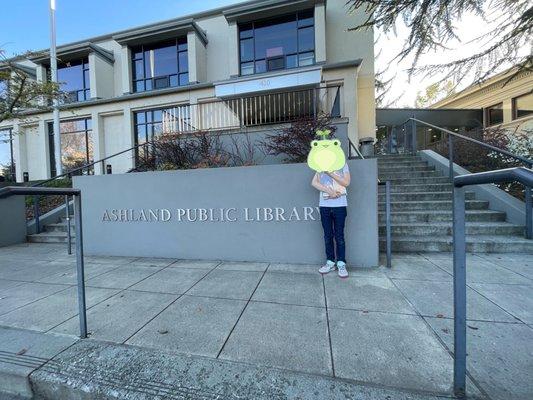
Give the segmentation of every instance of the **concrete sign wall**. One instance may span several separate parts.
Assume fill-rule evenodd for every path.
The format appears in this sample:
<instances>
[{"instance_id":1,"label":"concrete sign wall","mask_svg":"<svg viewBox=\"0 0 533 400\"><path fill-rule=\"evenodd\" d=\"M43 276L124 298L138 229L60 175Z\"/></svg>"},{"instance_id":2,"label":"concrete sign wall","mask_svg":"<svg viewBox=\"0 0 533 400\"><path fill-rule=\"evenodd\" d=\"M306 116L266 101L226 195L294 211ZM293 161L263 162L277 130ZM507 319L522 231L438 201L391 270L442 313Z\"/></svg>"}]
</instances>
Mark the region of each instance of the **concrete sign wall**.
<instances>
[{"instance_id":1,"label":"concrete sign wall","mask_svg":"<svg viewBox=\"0 0 533 400\"><path fill-rule=\"evenodd\" d=\"M115 175L74 177L74 186L82 190L84 243L86 254L149 257L171 257L189 259L211 259L235 261L255 261L319 263L324 261L323 239L318 208L318 193L310 184L313 174L306 164L286 164L245 167L138 173ZM349 206L346 228L347 258L349 265L374 266L378 264L377 187L377 160L350 160L349 165L352 177L348 200Z\"/></svg>"}]
</instances>

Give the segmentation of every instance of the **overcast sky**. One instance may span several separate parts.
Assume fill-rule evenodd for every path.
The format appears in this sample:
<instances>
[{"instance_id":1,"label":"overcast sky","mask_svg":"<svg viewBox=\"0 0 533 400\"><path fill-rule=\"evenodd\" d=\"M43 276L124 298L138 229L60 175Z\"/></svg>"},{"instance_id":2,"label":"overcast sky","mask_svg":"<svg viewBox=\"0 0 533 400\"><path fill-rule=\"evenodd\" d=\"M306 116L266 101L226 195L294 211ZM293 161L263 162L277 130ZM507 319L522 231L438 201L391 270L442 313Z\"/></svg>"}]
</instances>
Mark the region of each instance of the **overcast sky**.
<instances>
[{"instance_id":1,"label":"overcast sky","mask_svg":"<svg viewBox=\"0 0 533 400\"><path fill-rule=\"evenodd\" d=\"M57 0L57 36L58 44L63 44L140 25L176 17L243 1L244 0L204 0L200 1L182 0ZM0 47L9 55L23 52L27 50L39 50L49 47L49 27L48 0L2 0L4 16L0 25ZM413 106L417 93L440 77L425 77L417 76L408 81L405 71L410 65L408 60L398 66L395 62L387 74L397 75L390 93L386 94L388 99L399 98L395 106ZM443 62L469 54L476 46L464 44L488 28L484 22L473 16L466 16L457 24L462 42L450 43L451 50L427 55L422 58L422 62ZM381 35L376 47L376 52L381 48L382 54L376 64L376 70L382 70L401 47L405 30L400 28L398 38L392 34Z\"/></svg>"}]
</instances>

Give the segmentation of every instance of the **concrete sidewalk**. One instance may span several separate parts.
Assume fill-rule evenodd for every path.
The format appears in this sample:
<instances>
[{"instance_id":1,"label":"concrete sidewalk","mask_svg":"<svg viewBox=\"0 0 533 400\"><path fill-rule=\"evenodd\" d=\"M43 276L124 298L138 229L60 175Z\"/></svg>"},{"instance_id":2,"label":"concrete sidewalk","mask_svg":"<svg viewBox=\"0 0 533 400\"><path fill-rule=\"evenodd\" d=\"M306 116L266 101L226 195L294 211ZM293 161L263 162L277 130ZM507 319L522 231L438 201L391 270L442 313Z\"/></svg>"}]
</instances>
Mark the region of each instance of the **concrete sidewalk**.
<instances>
[{"instance_id":1,"label":"concrete sidewalk","mask_svg":"<svg viewBox=\"0 0 533 400\"><path fill-rule=\"evenodd\" d=\"M101 341L113 342L112 351L141 359L157 352L173 357L212 363L213 368L263 371L265 378L290 374L337 387L353 385L355 398L385 398L369 392L371 388L422 398L449 395L452 383L453 309L450 253L396 255L392 268L352 269L349 280L340 280L336 275L320 276L314 266L293 264L235 263L105 257L86 257L89 341L73 342L78 330L74 258L67 256L64 246L20 245L0 249L0 326L46 333L62 343L51 353L64 351L55 360L68 372L70 363L80 365L88 358L99 363L94 354L105 353L90 346L106 346ZM530 399L533 395L533 295L533 255L468 255L468 392L475 398L506 399ZM287 388L278 398L292 398L289 393L299 393L305 398L325 398ZM22 349L3 349L0 337L0 350L14 355ZM95 375L88 375L73 386L91 381ZM134 373L150 375L142 364ZM217 391L230 382L222 380L215 385ZM47 359L46 355L33 354L28 350L24 354ZM326 398L340 398L340 392L333 392ZM54 380L53 374L43 378L39 373L42 381ZM242 387L253 390L252 380ZM193 376L187 384L194 386ZM0 357L0 372L4 364Z\"/></svg>"}]
</instances>

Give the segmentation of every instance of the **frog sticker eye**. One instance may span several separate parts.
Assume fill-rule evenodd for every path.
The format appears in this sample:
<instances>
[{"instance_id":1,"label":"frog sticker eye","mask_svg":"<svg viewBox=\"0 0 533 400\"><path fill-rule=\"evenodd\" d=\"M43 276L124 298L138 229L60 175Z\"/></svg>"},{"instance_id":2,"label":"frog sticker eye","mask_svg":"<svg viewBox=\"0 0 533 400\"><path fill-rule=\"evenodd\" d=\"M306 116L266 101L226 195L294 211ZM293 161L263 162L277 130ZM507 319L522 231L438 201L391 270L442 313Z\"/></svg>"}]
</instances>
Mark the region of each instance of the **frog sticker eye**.
<instances>
[{"instance_id":1,"label":"frog sticker eye","mask_svg":"<svg viewBox=\"0 0 533 400\"><path fill-rule=\"evenodd\" d=\"M318 141L314 140L311 142L311 146L313 147L317 147L318 145Z\"/></svg>"},{"instance_id":2,"label":"frog sticker eye","mask_svg":"<svg viewBox=\"0 0 533 400\"><path fill-rule=\"evenodd\" d=\"M334 140L333 143L334 146L339 146L340 145L340 141L336 140Z\"/></svg>"}]
</instances>

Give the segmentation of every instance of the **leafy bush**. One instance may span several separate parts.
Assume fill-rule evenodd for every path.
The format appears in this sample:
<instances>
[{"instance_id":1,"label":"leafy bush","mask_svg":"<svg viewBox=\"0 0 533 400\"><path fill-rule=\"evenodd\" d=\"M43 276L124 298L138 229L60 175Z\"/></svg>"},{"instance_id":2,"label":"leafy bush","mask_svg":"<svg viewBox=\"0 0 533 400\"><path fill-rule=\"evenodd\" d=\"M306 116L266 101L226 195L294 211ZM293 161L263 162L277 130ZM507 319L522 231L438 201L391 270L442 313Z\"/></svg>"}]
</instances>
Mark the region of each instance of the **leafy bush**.
<instances>
[{"instance_id":1,"label":"leafy bush","mask_svg":"<svg viewBox=\"0 0 533 400\"><path fill-rule=\"evenodd\" d=\"M336 126L332 124L332 119L330 115L326 114L321 114L316 117L304 117L293 122L290 126L280 129L274 133L266 135L261 144L267 154L276 156L280 155L284 156L284 161L290 163L297 163L306 161L310 148L311 141L315 139L315 131L327 129L331 131L331 137L335 137Z\"/></svg>"}]
</instances>

